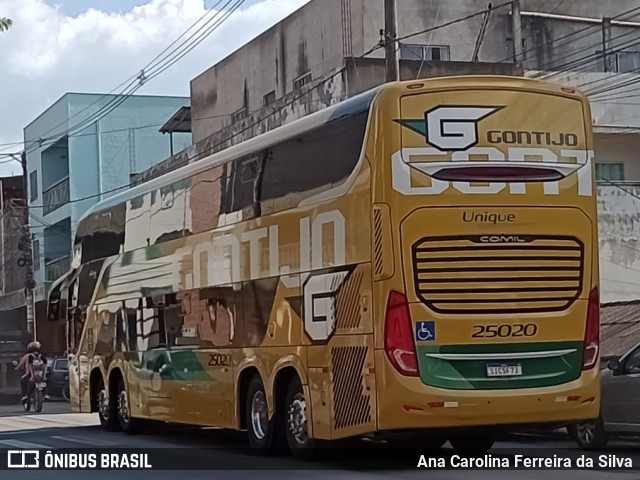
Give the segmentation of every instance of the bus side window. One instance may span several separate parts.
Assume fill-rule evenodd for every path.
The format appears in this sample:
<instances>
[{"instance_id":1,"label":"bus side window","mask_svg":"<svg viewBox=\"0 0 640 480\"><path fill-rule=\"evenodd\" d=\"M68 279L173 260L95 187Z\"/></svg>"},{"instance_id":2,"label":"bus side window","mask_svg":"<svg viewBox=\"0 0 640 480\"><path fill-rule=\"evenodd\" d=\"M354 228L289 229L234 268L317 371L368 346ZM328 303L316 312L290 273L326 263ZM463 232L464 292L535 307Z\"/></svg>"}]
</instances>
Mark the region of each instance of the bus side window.
<instances>
[{"instance_id":1,"label":"bus side window","mask_svg":"<svg viewBox=\"0 0 640 480\"><path fill-rule=\"evenodd\" d=\"M330 122L316 129L274 146L270 155L265 164L261 188L262 215L297 207L302 200L342 184L354 170L360 157L363 146L368 115L366 112Z\"/></svg>"},{"instance_id":2,"label":"bus side window","mask_svg":"<svg viewBox=\"0 0 640 480\"><path fill-rule=\"evenodd\" d=\"M225 171L225 165L219 165L193 176L191 180L191 185L187 194L189 198L187 204L186 211L185 232L196 234L214 229L220 226L220 217L222 208L223 196L223 175Z\"/></svg>"},{"instance_id":3,"label":"bus side window","mask_svg":"<svg viewBox=\"0 0 640 480\"><path fill-rule=\"evenodd\" d=\"M124 250L129 251L148 246L149 244L149 231L150 211L152 200L152 193L147 193L126 202L126 208L125 236L124 241Z\"/></svg>"},{"instance_id":4,"label":"bus side window","mask_svg":"<svg viewBox=\"0 0 640 480\"><path fill-rule=\"evenodd\" d=\"M100 259L106 258L119 253L124 244L124 235L126 208L124 204L120 204L106 210L97 212L81 221L78 227L76 235L76 244L80 243L82 250L81 263L85 264Z\"/></svg>"},{"instance_id":5,"label":"bus side window","mask_svg":"<svg viewBox=\"0 0 640 480\"><path fill-rule=\"evenodd\" d=\"M138 333L138 315L142 308L142 301L139 299L132 299L124 301L124 314L126 347L127 351L135 352L137 343Z\"/></svg>"},{"instance_id":6,"label":"bus side window","mask_svg":"<svg viewBox=\"0 0 640 480\"><path fill-rule=\"evenodd\" d=\"M202 289L198 293L201 304L204 310L198 329L199 336L204 343L212 345L216 347L223 347L235 345L237 340L241 340L241 335L238 335L239 321L243 321L239 318L240 313L238 310L242 308L239 304L241 301L240 291L232 285L221 285L221 286Z\"/></svg>"},{"instance_id":7,"label":"bus side window","mask_svg":"<svg viewBox=\"0 0 640 480\"><path fill-rule=\"evenodd\" d=\"M162 312L165 325L165 329L167 337L167 343L169 347L184 344L183 338L189 338L185 336L186 331L184 329L184 323L180 305L167 305Z\"/></svg>"},{"instance_id":8,"label":"bus side window","mask_svg":"<svg viewBox=\"0 0 640 480\"><path fill-rule=\"evenodd\" d=\"M151 245L168 241L185 236L185 229L186 207L188 198L187 193L191 186L191 178L187 178L173 183L167 186L161 187L152 192L151 198L149 232L149 241Z\"/></svg>"},{"instance_id":9,"label":"bus side window","mask_svg":"<svg viewBox=\"0 0 640 480\"><path fill-rule=\"evenodd\" d=\"M147 296L142 303L141 307L138 311L138 323L140 327L137 331L137 350L142 351L147 351L156 348L166 346L166 335L163 317L160 313L160 308L155 299Z\"/></svg>"},{"instance_id":10,"label":"bus side window","mask_svg":"<svg viewBox=\"0 0 640 480\"><path fill-rule=\"evenodd\" d=\"M226 215L225 225L228 225L257 217L257 213L255 207L255 190L256 182L260 168L260 160L259 155L250 155L233 161L227 164L228 180L226 186L225 202L223 211Z\"/></svg>"}]
</instances>

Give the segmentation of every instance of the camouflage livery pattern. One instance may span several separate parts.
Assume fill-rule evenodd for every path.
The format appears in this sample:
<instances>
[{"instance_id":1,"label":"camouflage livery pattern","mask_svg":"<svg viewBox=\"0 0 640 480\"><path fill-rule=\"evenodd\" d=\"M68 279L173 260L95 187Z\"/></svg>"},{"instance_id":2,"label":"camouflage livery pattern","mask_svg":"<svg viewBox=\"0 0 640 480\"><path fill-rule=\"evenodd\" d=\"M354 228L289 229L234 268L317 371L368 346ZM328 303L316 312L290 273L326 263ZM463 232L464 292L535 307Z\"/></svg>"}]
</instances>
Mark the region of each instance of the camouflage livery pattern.
<instances>
[{"instance_id":1,"label":"camouflage livery pattern","mask_svg":"<svg viewBox=\"0 0 640 480\"><path fill-rule=\"evenodd\" d=\"M60 305L59 321L67 321L73 409L84 412L97 411L96 397L118 372L127 385L128 404L133 417L241 429L247 378L261 375L272 415L284 379L299 376L307 402L310 436L322 439L335 439L379 430L560 421L597 416L599 406L598 369L581 370L588 295L598 284L597 237L589 105L581 94L530 80L494 77L463 77L383 86L120 194L95 206L80 222L71 272L53 288L52 298ZM385 311L392 290L406 296L418 356L419 376L405 376L394 369L385 351ZM483 161L562 173L557 179L521 182L465 179L465 166L475 167ZM524 357L522 377L486 377L486 358ZM520 335L477 336L495 324L500 332L524 332ZM557 400L578 396L580 403Z\"/></svg>"}]
</instances>

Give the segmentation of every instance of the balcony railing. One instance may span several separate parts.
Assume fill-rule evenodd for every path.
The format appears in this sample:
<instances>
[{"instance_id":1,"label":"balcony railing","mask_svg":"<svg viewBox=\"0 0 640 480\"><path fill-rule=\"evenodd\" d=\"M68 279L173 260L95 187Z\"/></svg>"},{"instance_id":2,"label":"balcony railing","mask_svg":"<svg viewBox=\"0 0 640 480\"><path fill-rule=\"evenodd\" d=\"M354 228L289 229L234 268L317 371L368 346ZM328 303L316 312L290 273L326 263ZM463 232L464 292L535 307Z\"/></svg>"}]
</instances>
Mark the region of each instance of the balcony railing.
<instances>
[{"instance_id":1,"label":"balcony railing","mask_svg":"<svg viewBox=\"0 0 640 480\"><path fill-rule=\"evenodd\" d=\"M70 256L66 256L57 259L50 262L46 263L45 268L46 281L54 281L68 272L70 268Z\"/></svg>"},{"instance_id":2,"label":"balcony railing","mask_svg":"<svg viewBox=\"0 0 640 480\"><path fill-rule=\"evenodd\" d=\"M70 202L69 177L66 177L47 189L43 191L43 212L45 215Z\"/></svg>"}]
</instances>

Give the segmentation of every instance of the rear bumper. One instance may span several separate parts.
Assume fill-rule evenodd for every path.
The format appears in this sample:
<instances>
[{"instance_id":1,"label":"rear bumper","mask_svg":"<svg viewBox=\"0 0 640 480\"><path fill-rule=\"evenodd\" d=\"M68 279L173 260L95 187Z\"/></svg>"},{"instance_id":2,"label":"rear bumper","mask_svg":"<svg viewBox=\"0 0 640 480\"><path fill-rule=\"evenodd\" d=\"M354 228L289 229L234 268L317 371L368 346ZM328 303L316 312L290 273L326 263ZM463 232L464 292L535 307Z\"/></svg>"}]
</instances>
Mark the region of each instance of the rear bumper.
<instances>
[{"instance_id":1,"label":"rear bumper","mask_svg":"<svg viewBox=\"0 0 640 480\"><path fill-rule=\"evenodd\" d=\"M472 390L452 390L426 386L416 377L404 377L395 372L387 360L383 351L376 351L378 414L378 430L385 430L519 425L528 424L561 424L577 420L597 418L600 406L600 382L598 366L582 373L578 379L565 384L548 387L515 389L494 391ZM579 399L569 401L568 397L579 397Z\"/></svg>"}]
</instances>

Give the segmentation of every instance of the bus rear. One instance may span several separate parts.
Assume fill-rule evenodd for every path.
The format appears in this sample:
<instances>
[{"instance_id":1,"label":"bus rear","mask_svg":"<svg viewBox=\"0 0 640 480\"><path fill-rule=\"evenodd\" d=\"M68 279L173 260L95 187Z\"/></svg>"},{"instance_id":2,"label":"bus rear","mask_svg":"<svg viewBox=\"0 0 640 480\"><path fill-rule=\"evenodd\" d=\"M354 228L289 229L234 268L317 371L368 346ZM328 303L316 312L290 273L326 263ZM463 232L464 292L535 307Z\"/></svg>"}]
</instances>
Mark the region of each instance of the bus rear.
<instances>
[{"instance_id":1,"label":"bus rear","mask_svg":"<svg viewBox=\"0 0 640 480\"><path fill-rule=\"evenodd\" d=\"M376 307L376 367L378 383L378 426L379 430L501 426L560 422L597 417L599 409L599 317L597 235L591 118L587 99L574 90L525 79L490 77L463 77L394 84L382 90L374 106L375 123L366 148L374 163L372 259Z\"/></svg>"}]
</instances>

